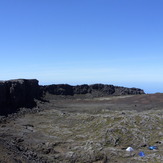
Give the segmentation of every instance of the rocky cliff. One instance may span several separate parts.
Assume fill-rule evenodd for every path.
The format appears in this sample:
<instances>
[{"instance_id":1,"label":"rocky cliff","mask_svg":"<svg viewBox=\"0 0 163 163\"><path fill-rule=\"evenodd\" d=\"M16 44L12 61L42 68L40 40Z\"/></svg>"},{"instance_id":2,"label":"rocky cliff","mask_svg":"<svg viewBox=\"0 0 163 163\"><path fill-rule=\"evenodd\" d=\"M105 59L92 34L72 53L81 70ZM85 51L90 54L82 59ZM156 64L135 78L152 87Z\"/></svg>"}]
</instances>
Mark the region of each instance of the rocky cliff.
<instances>
[{"instance_id":1,"label":"rocky cliff","mask_svg":"<svg viewBox=\"0 0 163 163\"><path fill-rule=\"evenodd\" d=\"M0 84L0 115L6 115L6 114L15 112L18 108L23 107L33 107L37 104L34 101L35 98L39 98L40 94L39 93L39 89L38 80L32 79L34 80L16 79L18 80L1 81Z\"/></svg>"},{"instance_id":2,"label":"rocky cliff","mask_svg":"<svg viewBox=\"0 0 163 163\"><path fill-rule=\"evenodd\" d=\"M111 95L129 95L144 94L144 91L141 89L135 88L131 88L121 87L110 85L99 84L87 85L88 84L73 86L66 84L60 84L58 85L51 85L43 86L42 90L43 90L44 93L48 93L47 92L54 95L70 95L85 94L89 94L93 96L94 97L99 97Z\"/></svg>"},{"instance_id":3,"label":"rocky cliff","mask_svg":"<svg viewBox=\"0 0 163 163\"><path fill-rule=\"evenodd\" d=\"M73 86L66 84L53 85L41 86L38 85L38 80L34 79L29 80L23 79L16 79L18 80L14 80L2 81L0 83L0 115L6 115L13 112L17 111L18 108L23 107L31 108L37 105L36 104L34 100L35 99L41 99L42 96L47 93L54 95L68 95L72 96L77 95L91 95L91 97L99 97L111 95L127 95L140 94L144 94L144 91L140 89L136 88L134 88L116 87L118 86L100 84L88 85L87 84L81 85Z\"/></svg>"}]
</instances>

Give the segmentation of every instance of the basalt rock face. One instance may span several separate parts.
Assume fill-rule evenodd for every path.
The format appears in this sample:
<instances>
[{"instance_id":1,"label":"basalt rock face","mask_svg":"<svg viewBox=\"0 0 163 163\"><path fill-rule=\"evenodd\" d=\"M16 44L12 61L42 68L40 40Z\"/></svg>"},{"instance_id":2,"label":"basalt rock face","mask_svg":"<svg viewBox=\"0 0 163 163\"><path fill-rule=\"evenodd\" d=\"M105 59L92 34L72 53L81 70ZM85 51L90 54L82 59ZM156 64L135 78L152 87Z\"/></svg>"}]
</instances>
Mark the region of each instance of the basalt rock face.
<instances>
[{"instance_id":1,"label":"basalt rock face","mask_svg":"<svg viewBox=\"0 0 163 163\"><path fill-rule=\"evenodd\" d=\"M144 94L144 91L140 89L134 88L116 87L118 86L100 84L88 85L87 84L81 85L73 86L66 84L61 84L57 85L53 84L54 85L40 86L38 84L38 80L34 79L29 80L25 79L18 79L16 80L0 81L0 115L7 115L7 114L16 112L18 108L23 107L31 108L37 105L36 104L34 100L35 99L40 99L42 98L44 94L48 93L54 95L68 95L72 96L77 95L89 95L89 97L99 97L111 95L127 95L140 94Z\"/></svg>"},{"instance_id":2,"label":"basalt rock face","mask_svg":"<svg viewBox=\"0 0 163 163\"><path fill-rule=\"evenodd\" d=\"M73 95L73 87L67 84L61 84L57 85L53 84L53 85L44 86L44 88L42 90L45 92L47 92L51 94L58 95Z\"/></svg>"},{"instance_id":3,"label":"basalt rock face","mask_svg":"<svg viewBox=\"0 0 163 163\"><path fill-rule=\"evenodd\" d=\"M83 94L92 93L92 91L90 87L88 85L84 84L85 85L80 85L74 86L72 87L73 91L73 94Z\"/></svg>"},{"instance_id":4,"label":"basalt rock face","mask_svg":"<svg viewBox=\"0 0 163 163\"><path fill-rule=\"evenodd\" d=\"M115 86L115 91L114 95L134 95L141 94L145 94L145 93L142 89L136 88L131 88L121 87Z\"/></svg>"},{"instance_id":5,"label":"basalt rock face","mask_svg":"<svg viewBox=\"0 0 163 163\"><path fill-rule=\"evenodd\" d=\"M142 89L134 88L119 87L111 85L98 84L88 85L87 84L81 85L73 86L66 84L62 84L58 85L52 85L44 86L42 89L45 94L47 92L54 95L74 95L85 94L89 94L93 96L94 97L98 97L110 95L129 95L144 94L144 91Z\"/></svg>"},{"instance_id":6,"label":"basalt rock face","mask_svg":"<svg viewBox=\"0 0 163 163\"><path fill-rule=\"evenodd\" d=\"M34 101L35 98L39 99L40 97L40 91L38 83L38 81L34 79L32 80L20 79L16 79L18 80L1 81L0 84L0 115L7 115L7 114L15 112L18 108L23 107L28 107L30 108L35 106L36 104Z\"/></svg>"}]
</instances>

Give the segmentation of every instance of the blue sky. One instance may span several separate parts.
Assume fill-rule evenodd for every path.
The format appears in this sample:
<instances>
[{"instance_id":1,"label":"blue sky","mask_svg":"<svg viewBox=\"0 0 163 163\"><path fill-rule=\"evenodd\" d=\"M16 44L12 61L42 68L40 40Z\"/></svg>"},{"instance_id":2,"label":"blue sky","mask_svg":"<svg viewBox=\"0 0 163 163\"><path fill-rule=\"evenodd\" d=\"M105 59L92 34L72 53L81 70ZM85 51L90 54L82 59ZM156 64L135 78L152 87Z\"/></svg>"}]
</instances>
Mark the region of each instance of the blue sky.
<instances>
[{"instance_id":1,"label":"blue sky","mask_svg":"<svg viewBox=\"0 0 163 163\"><path fill-rule=\"evenodd\" d=\"M163 9L163 0L0 0L0 55L1 59L0 70L0 80L6 80L18 78L37 78L40 82L40 84L65 83L76 85L77 84L87 84L102 83L130 87L139 87L143 89L148 93L163 92Z\"/></svg>"}]
</instances>

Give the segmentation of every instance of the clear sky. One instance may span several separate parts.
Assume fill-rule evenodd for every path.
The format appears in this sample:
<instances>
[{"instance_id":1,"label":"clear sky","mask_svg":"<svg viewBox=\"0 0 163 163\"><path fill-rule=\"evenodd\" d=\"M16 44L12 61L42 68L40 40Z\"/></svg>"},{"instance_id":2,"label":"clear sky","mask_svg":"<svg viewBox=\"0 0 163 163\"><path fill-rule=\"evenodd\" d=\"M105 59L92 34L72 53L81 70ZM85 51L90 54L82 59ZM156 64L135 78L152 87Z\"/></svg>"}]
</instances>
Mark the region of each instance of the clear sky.
<instances>
[{"instance_id":1,"label":"clear sky","mask_svg":"<svg viewBox=\"0 0 163 163\"><path fill-rule=\"evenodd\" d=\"M41 84L52 84L65 83L74 85L79 84L91 84L98 83L111 84L129 87L138 87L144 89L146 93L163 92L163 0L0 0L0 80L6 80L18 78L35 78L39 80Z\"/></svg>"}]
</instances>

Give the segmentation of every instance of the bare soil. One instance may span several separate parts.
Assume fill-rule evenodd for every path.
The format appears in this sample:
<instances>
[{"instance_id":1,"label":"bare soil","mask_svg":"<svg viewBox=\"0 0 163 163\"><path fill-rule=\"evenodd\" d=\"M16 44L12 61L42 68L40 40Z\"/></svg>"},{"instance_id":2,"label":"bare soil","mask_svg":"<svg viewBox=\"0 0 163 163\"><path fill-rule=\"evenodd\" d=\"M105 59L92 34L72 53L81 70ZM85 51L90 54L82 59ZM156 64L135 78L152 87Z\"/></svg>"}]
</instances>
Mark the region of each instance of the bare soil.
<instances>
[{"instance_id":1,"label":"bare soil","mask_svg":"<svg viewBox=\"0 0 163 163\"><path fill-rule=\"evenodd\" d=\"M43 102L37 101L38 105L37 108L30 110L23 108L18 113L5 117L1 117L0 130L0 162L5 163L85 163L111 163L115 162L122 163L137 163L142 162L155 163L159 163L163 162L163 94L130 95L126 96L113 96L94 98L83 96L56 96L47 94L45 98L48 102ZM149 150L148 147L152 145L157 146L158 150ZM130 146L135 150L132 152L127 152L125 149ZM145 153L145 157L140 157L138 154L141 150Z\"/></svg>"}]
</instances>

